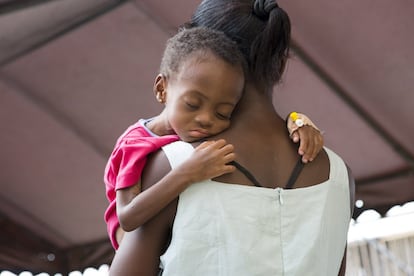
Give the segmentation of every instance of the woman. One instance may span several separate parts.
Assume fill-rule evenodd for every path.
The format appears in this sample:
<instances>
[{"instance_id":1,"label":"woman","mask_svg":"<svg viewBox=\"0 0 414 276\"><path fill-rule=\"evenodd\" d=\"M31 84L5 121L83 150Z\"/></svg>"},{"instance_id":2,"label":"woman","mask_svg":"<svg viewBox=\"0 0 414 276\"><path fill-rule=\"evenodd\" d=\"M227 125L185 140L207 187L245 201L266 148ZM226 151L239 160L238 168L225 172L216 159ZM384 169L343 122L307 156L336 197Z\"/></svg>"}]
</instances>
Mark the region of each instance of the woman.
<instances>
[{"instance_id":1,"label":"woman","mask_svg":"<svg viewBox=\"0 0 414 276\"><path fill-rule=\"evenodd\" d=\"M203 26L222 31L237 42L250 66L245 91L233 116L233 122L230 128L212 139L222 138L234 145L237 163L246 168L227 174L210 181L195 184L181 194L178 202L172 203L156 217L137 230L126 234L111 266L110 275L157 275L160 255L164 275L345 275L346 240L348 227L352 212L354 183L351 175L340 157L328 149L320 153L316 159L301 169L296 147L290 141L285 129L285 122L274 109L271 97L274 85L280 81L288 56L290 36L290 24L288 15L273 1L229 0L205 0L200 4L189 26ZM189 144L175 143L155 155L149 162L143 176L143 188L150 188L148 183L154 183L183 161L193 151Z\"/></svg>"}]
</instances>

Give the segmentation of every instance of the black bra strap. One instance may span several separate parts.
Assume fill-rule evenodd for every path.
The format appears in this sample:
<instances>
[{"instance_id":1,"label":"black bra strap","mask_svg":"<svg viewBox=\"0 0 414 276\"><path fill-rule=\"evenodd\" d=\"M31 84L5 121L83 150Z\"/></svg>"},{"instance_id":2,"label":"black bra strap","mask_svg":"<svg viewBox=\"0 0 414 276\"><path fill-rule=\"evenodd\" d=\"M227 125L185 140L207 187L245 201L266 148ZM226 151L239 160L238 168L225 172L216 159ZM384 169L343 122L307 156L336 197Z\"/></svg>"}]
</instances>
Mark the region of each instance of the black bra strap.
<instances>
[{"instance_id":1,"label":"black bra strap","mask_svg":"<svg viewBox=\"0 0 414 276\"><path fill-rule=\"evenodd\" d=\"M304 166L304 162L303 164L300 158L296 164L285 187L286 189L290 189L293 188L294 184L296 181L298 177ZM259 187L263 187L251 173L244 167L239 163L235 161L231 161L229 164L234 166L250 180L255 186Z\"/></svg>"},{"instance_id":2,"label":"black bra strap","mask_svg":"<svg viewBox=\"0 0 414 276\"><path fill-rule=\"evenodd\" d=\"M257 180L247 169L237 162L236 161L233 161L229 162L229 164L234 166L250 180L255 186L259 187L263 187Z\"/></svg>"},{"instance_id":3,"label":"black bra strap","mask_svg":"<svg viewBox=\"0 0 414 276\"><path fill-rule=\"evenodd\" d=\"M287 189L292 189L298 177L304 166L304 163L302 163L301 158L297 161L297 162L286 185L285 188Z\"/></svg>"}]
</instances>

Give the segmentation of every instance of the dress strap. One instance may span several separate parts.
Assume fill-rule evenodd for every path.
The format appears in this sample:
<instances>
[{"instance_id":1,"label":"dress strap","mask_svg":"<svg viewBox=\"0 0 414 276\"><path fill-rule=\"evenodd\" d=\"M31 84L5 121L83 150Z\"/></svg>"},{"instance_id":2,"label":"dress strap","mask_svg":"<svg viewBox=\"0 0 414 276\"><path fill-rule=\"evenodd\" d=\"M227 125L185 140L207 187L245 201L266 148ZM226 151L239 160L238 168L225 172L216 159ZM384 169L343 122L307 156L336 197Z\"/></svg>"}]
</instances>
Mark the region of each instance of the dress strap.
<instances>
[{"instance_id":1,"label":"dress strap","mask_svg":"<svg viewBox=\"0 0 414 276\"><path fill-rule=\"evenodd\" d=\"M174 168L178 166L188 158L194 150L193 146L191 144L180 141L177 141L167 145L162 148L166 155L169 160L171 167ZM249 170L236 161L229 162L229 164L234 166L250 180L254 186L260 187L264 187L254 176ZM292 189L298 177L304 166L300 158L295 166L285 187L287 189Z\"/></svg>"},{"instance_id":2,"label":"dress strap","mask_svg":"<svg viewBox=\"0 0 414 276\"><path fill-rule=\"evenodd\" d=\"M244 167L239 163L235 161L230 161L229 164L234 166L250 180L255 186L259 187L263 187L251 173Z\"/></svg>"},{"instance_id":3,"label":"dress strap","mask_svg":"<svg viewBox=\"0 0 414 276\"><path fill-rule=\"evenodd\" d=\"M285 187L287 189L292 189L298 177L304 166L304 164L301 160L301 158L300 157L296 164Z\"/></svg>"},{"instance_id":4,"label":"dress strap","mask_svg":"<svg viewBox=\"0 0 414 276\"><path fill-rule=\"evenodd\" d=\"M292 189L294 185L304 166L304 162L303 164L300 158L297 162L285 187L287 189ZM264 187L248 170L239 163L235 161L233 161L229 163L229 164L234 166L250 180L255 186L260 187Z\"/></svg>"}]
</instances>

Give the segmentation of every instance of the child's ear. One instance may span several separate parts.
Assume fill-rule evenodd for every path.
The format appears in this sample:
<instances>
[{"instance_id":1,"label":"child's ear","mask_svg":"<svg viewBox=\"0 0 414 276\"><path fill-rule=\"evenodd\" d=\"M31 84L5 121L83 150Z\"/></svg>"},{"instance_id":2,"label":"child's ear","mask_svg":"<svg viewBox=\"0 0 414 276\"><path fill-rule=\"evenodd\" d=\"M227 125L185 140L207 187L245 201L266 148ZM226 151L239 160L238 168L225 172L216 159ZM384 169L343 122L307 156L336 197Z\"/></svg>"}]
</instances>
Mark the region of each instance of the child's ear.
<instances>
[{"instance_id":1,"label":"child's ear","mask_svg":"<svg viewBox=\"0 0 414 276\"><path fill-rule=\"evenodd\" d=\"M158 74L155 80L153 90L156 98L158 102L162 103L162 104L166 102L166 94L167 80L165 76L161 74Z\"/></svg>"}]
</instances>

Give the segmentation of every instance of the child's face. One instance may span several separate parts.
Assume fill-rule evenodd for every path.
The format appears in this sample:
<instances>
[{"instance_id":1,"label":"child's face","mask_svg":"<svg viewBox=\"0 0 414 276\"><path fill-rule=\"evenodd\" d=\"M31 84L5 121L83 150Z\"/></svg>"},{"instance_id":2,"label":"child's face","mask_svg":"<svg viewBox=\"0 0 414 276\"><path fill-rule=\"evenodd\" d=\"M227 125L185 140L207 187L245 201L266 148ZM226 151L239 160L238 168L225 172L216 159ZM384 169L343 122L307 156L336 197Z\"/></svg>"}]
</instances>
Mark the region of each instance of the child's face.
<instances>
[{"instance_id":1,"label":"child's face","mask_svg":"<svg viewBox=\"0 0 414 276\"><path fill-rule=\"evenodd\" d=\"M244 75L241 66L232 66L210 53L201 60L197 56L188 58L182 65L178 73L167 81L166 88L165 111L167 116L168 124L183 141L191 142L217 134L221 132L230 126L230 118L233 111L242 94L244 86Z\"/></svg>"}]
</instances>

